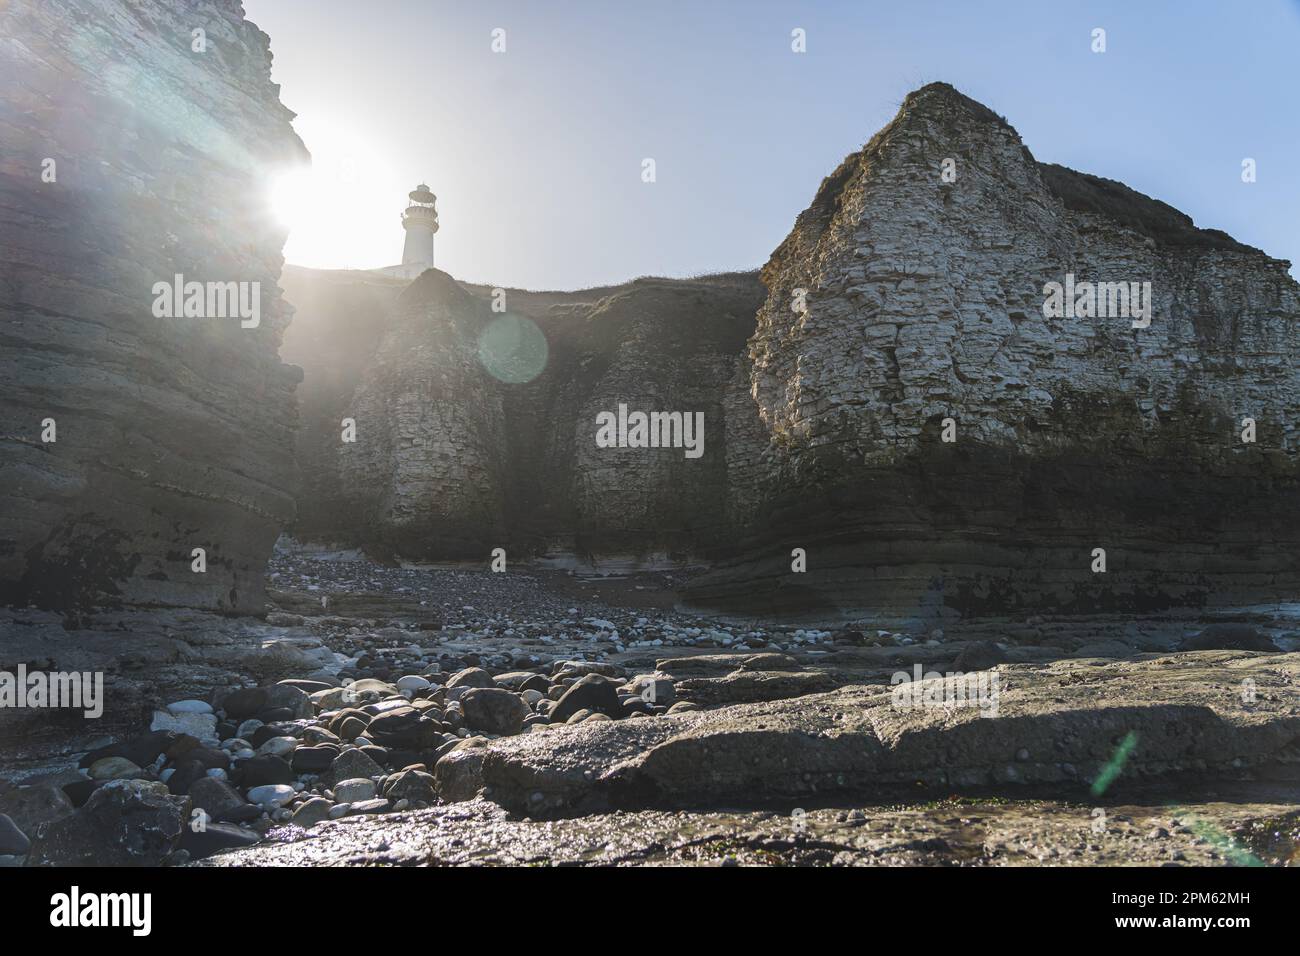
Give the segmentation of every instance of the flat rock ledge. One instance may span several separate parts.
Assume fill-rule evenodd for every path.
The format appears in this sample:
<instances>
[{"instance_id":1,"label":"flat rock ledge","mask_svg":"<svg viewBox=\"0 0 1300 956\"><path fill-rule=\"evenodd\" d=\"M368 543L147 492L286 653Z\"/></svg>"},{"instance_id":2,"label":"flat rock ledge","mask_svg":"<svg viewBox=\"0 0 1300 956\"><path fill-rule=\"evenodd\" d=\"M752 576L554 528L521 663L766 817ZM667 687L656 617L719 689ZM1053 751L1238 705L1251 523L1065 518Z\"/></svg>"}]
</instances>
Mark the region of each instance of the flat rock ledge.
<instances>
[{"instance_id":1,"label":"flat rock ledge","mask_svg":"<svg viewBox=\"0 0 1300 956\"><path fill-rule=\"evenodd\" d=\"M478 760L438 763L439 789L464 795L477 790L509 810L534 816L615 807L702 807L723 803L801 800L894 787L945 792L1023 785L1077 783L1082 794L1110 767L1126 780L1146 780L1183 773L1228 778L1252 774L1300 773L1300 654L1206 651L1122 661L1063 660L1048 664L1004 664L984 674L998 681L996 716L981 716L980 706L897 706L889 685L854 685L786 700L746 704L628 722L563 725L542 732L490 742ZM921 682L933 692L946 679Z\"/></svg>"}]
</instances>

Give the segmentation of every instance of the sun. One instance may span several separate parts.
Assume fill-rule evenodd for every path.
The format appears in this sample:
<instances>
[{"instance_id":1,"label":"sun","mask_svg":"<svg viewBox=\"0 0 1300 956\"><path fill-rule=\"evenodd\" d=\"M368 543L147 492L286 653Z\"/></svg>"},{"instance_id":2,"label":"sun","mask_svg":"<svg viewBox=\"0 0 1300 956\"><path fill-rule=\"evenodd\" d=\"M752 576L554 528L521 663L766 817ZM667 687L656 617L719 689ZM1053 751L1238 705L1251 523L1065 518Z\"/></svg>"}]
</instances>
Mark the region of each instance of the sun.
<instances>
[{"instance_id":1,"label":"sun","mask_svg":"<svg viewBox=\"0 0 1300 956\"><path fill-rule=\"evenodd\" d=\"M311 156L311 164L282 169L268 180L266 199L271 215L289 231L283 252L287 262L317 268L373 268L391 264L400 259L401 237L397 216L405 201L405 194L387 159L390 150L362 130L350 130L321 124L305 125L298 131Z\"/></svg>"},{"instance_id":2,"label":"sun","mask_svg":"<svg viewBox=\"0 0 1300 956\"><path fill-rule=\"evenodd\" d=\"M273 181L271 187L271 206L276 219L291 231L307 225L312 217L312 192L314 184L313 170L309 167L297 167L277 176Z\"/></svg>"}]
</instances>

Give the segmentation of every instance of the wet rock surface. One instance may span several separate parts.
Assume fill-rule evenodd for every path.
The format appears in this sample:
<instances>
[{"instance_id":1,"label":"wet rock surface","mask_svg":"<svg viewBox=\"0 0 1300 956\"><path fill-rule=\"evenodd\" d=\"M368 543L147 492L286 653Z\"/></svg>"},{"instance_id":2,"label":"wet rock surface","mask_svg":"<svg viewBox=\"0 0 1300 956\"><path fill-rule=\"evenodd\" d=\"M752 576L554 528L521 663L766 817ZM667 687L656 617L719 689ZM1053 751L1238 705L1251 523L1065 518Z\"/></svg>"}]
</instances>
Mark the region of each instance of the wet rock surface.
<instances>
[{"instance_id":1,"label":"wet rock surface","mask_svg":"<svg viewBox=\"0 0 1300 956\"><path fill-rule=\"evenodd\" d=\"M921 805L853 805L837 808L764 810L644 811L594 815L556 821L521 819L482 799L418 812L327 823L309 833L292 827L273 832L276 842L212 857L202 865L494 866L498 865L671 866L900 866L933 865L990 866L1157 866L1294 865L1300 862L1300 817L1291 796L1263 792L1186 801L1151 793L1144 801L1101 806L1052 800L947 799Z\"/></svg>"}]
</instances>

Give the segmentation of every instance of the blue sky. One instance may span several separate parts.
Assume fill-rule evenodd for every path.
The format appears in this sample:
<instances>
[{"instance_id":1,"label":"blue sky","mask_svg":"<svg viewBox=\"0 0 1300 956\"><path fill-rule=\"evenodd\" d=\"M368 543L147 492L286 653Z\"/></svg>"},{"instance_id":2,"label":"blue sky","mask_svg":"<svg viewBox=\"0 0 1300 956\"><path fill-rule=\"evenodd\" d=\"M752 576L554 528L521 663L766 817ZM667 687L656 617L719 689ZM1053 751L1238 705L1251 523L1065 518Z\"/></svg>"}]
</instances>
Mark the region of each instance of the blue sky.
<instances>
[{"instance_id":1,"label":"blue sky","mask_svg":"<svg viewBox=\"0 0 1300 956\"><path fill-rule=\"evenodd\" d=\"M895 113L905 93L930 81L944 80L1007 117L1037 158L1122 181L1270 254L1300 262L1300 4L1296 0L1250 2L833 2L833 0L243 0L248 16L270 35L282 98L318 162L310 204L299 203L288 260L321 267L371 268L400 260L404 194L426 180L439 197L438 266L467 281L552 289L761 266L811 199L821 179ZM1247 185L1239 178L1244 156L1257 160L1258 182ZM790 52L790 30L807 31L807 53ZM641 182L641 159L656 159L657 182ZM1091 52L1091 30L1107 30L1107 52ZM506 29L506 53L491 52L491 30ZM338 213L308 221L303 205Z\"/></svg>"}]
</instances>

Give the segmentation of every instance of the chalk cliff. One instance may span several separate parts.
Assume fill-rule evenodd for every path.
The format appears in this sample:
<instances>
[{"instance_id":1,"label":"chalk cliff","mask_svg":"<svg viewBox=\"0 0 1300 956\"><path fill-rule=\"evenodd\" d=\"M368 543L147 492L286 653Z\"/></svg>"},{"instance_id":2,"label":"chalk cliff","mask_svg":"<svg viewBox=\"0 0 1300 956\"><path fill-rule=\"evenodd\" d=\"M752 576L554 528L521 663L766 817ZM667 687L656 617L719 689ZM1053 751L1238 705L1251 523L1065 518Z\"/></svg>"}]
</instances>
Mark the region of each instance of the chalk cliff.
<instances>
[{"instance_id":1,"label":"chalk cliff","mask_svg":"<svg viewBox=\"0 0 1300 956\"><path fill-rule=\"evenodd\" d=\"M705 559L714 566L686 595L693 603L745 613L835 615L863 609L923 617L1042 608L1082 612L1205 604L1293 594L1300 581L1300 499L1295 462L1300 398L1300 291L1281 263L1118 183L1037 162L1007 121L942 83L907 96L896 118L830 175L760 274L767 298L750 275L647 281L580 293L507 293L507 305L541 331L550 349L538 376L523 384L492 377L477 344L492 320L490 291L427 273L375 327L372 362L356 372L356 395L335 395L332 408L352 407L369 436L355 446L339 447L336 419L320 434L348 465L339 484L345 522L364 516L346 537L412 557L485 556L496 545L592 558ZM596 415L621 403L632 409L705 412L705 455L694 462L671 450L596 447ZM1044 287L1075 281L1150 285L1150 324L1133 315L1045 315ZM807 551L807 572L791 572L793 548ZM1247 417L1255 421L1255 442L1241 440ZM1105 550L1106 571L1094 571L1095 549ZM329 521L307 530L329 538Z\"/></svg>"},{"instance_id":2,"label":"chalk cliff","mask_svg":"<svg viewBox=\"0 0 1300 956\"><path fill-rule=\"evenodd\" d=\"M1007 122L945 84L932 84L908 96L895 119L831 175L761 273L769 294L741 364L744 394L729 403L728 486L735 562L698 582L693 598L721 606L758 597L774 607L869 607L921 614L1043 607L1080 612L1214 602L1293 592L1300 572L1300 503L1296 480L1297 415L1300 411L1300 291L1284 263L1193 223L1175 210L1117 183L1036 162ZM1045 318L1044 287L1069 275L1091 282L1150 282L1154 315L1145 329L1124 317ZM791 575L789 549L807 548L809 572ZM1256 420L1256 443L1242 442L1243 418ZM1095 548L1106 549L1106 573L1091 570ZM942 441L945 418L955 442Z\"/></svg>"}]
</instances>

